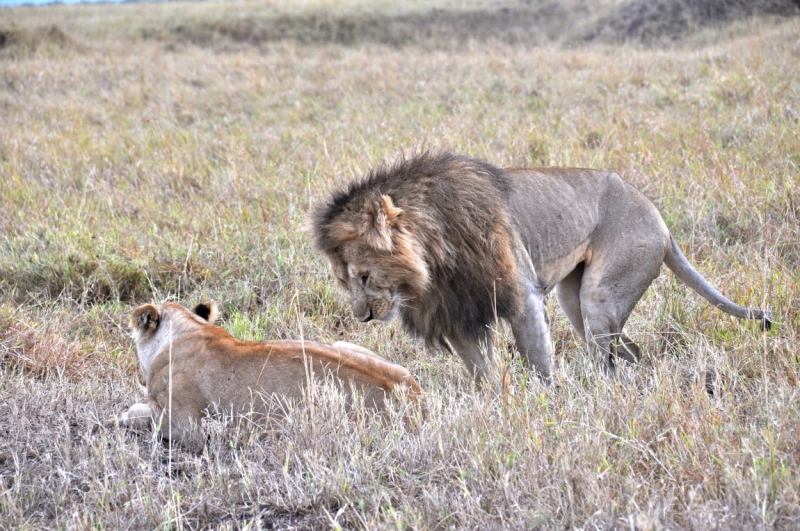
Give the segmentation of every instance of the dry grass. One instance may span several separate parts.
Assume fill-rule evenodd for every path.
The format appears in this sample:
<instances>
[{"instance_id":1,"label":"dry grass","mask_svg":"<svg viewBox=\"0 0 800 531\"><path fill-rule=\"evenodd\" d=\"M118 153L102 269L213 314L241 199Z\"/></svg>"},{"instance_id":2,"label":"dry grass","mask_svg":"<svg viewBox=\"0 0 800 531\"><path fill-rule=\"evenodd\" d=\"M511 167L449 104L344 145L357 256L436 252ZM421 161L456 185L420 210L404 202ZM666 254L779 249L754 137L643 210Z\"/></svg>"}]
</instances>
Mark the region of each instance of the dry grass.
<instances>
[{"instance_id":1,"label":"dry grass","mask_svg":"<svg viewBox=\"0 0 800 531\"><path fill-rule=\"evenodd\" d=\"M366 42L301 44L291 39L238 40L221 34L198 46L173 31L181 19L202 28L252 11L254 17L411 16L424 6L387 3L368 9L354 0L325 12L321 3L79 6L3 10L3 31L17 39L0 53L0 528L448 528L793 529L800 526L800 434L798 333L800 297L800 19L746 19L721 28L703 29L665 48L551 42L544 36L518 43L502 37L433 39L416 46ZM359 325L301 228L310 204L377 162L419 144L441 145L503 165L554 164L615 169L654 200L690 258L710 281L738 303L771 308L779 325L770 334L722 315L665 273L649 290L626 328L647 353L619 382L601 379L552 300L557 383L549 389L530 379L510 352L508 330L501 330L503 389L481 392L472 389L459 360L422 347L394 325ZM428 393L429 420L410 432L399 415L383 421L341 414L341 399L328 392L313 413L300 408L279 426L257 427L226 421L209 421L210 442L203 456L193 456L106 424L137 398L135 359L123 326L135 304L169 296L189 304L210 297L222 302L225 326L239 337L343 339L365 345L408 367ZM582 31L605 14L597 8L574 25Z\"/></svg>"}]
</instances>

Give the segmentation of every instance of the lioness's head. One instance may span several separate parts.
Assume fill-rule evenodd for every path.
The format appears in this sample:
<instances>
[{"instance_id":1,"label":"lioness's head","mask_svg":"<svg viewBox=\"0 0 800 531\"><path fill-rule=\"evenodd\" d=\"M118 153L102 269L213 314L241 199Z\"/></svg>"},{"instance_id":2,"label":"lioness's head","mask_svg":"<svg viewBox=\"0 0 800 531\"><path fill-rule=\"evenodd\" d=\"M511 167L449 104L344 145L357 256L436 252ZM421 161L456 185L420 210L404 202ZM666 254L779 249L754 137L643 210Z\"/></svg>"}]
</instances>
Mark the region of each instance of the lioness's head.
<instances>
[{"instance_id":1,"label":"lioness's head","mask_svg":"<svg viewBox=\"0 0 800 531\"><path fill-rule=\"evenodd\" d=\"M159 322L159 311L153 304L147 304L137 308L132 314L129 325L134 342L138 344L139 342L153 336L158 328Z\"/></svg>"},{"instance_id":2,"label":"lioness's head","mask_svg":"<svg viewBox=\"0 0 800 531\"><path fill-rule=\"evenodd\" d=\"M150 365L155 357L174 337L187 330L194 330L198 327L214 324L219 315L218 307L214 301L209 301L198 304L190 310L176 303L166 302L158 305L146 304L135 309L130 320L131 334L135 344L142 374L146 378Z\"/></svg>"},{"instance_id":3,"label":"lioness's head","mask_svg":"<svg viewBox=\"0 0 800 531\"><path fill-rule=\"evenodd\" d=\"M146 304L135 309L131 317L129 325L134 342L139 345L151 339L159 332L161 323L165 315L180 314L186 314L191 319L199 318L212 324L218 319L220 313L214 300L198 304L191 311L177 304L168 302L160 305Z\"/></svg>"},{"instance_id":4,"label":"lioness's head","mask_svg":"<svg viewBox=\"0 0 800 531\"><path fill-rule=\"evenodd\" d=\"M422 248L408 229L409 217L414 214L396 206L389 195L370 194L362 196L357 195L346 200L340 195L334 196L331 202L316 211L314 225L316 246L325 253L338 284L350 292L353 315L362 322L375 320L389 321L397 317L404 305L413 304L413 300L427 288L429 281L429 273Z\"/></svg>"}]
</instances>

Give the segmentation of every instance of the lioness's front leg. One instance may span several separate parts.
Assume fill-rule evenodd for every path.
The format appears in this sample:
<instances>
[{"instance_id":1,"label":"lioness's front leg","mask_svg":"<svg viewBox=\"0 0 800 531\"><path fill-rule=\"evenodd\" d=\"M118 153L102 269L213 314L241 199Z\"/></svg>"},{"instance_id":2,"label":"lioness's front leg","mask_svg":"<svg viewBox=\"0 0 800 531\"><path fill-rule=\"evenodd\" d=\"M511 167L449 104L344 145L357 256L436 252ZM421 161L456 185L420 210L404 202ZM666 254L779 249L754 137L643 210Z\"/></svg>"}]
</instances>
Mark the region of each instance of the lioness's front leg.
<instances>
[{"instance_id":1,"label":"lioness's front leg","mask_svg":"<svg viewBox=\"0 0 800 531\"><path fill-rule=\"evenodd\" d=\"M525 297L522 311L510 322L518 349L529 366L533 368L545 382L549 382L552 375L552 363L553 357L552 348L544 301L544 294L542 290L534 287L530 281L526 280L524 288Z\"/></svg>"},{"instance_id":2,"label":"lioness's front leg","mask_svg":"<svg viewBox=\"0 0 800 531\"><path fill-rule=\"evenodd\" d=\"M137 403L132 406L120 416L118 420L121 425L134 431L141 432L149 431L155 426L159 431L160 436L165 439L182 444L187 450L196 452L201 450L204 440L199 430L200 418L177 407L173 418L168 410L161 410L156 404L154 408L144 403Z\"/></svg>"},{"instance_id":3,"label":"lioness's front leg","mask_svg":"<svg viewBox=\"0 0 800 531\"><path fill-rule=\"evenodd\" d=\"M138 403L133 405L119 417L119 424L135 431L147 431L152 427L153 415L153 410L148 404Z\"/></svg>"}]
</instances>

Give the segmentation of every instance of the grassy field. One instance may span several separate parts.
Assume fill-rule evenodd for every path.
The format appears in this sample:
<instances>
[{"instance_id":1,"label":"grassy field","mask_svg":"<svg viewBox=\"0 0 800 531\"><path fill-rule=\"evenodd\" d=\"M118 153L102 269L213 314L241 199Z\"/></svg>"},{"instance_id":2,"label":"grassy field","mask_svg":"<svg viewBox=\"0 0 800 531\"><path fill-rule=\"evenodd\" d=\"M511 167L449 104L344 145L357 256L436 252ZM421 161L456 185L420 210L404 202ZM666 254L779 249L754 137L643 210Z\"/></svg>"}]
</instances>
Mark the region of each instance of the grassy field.
<instances>
[{"instance_id":1,"label":"grassy field","mask_svg":"<svg viewBox=\"0 0 800 531\"><path fill-rule=\"evenodd\" d=\"M664 529L798 529L800 519L800 18L759 17L706 24L700 19L643 33L626 31L623 2L480 2L440 0L432 14L426 2L304 1L287 6L280 2L75 6L0 10L0 529L240 529L497 529L503 528ZM419 146L443 146L502 165L571 165L615 170L653 199L693 264L720 290L738 303L771 309L777 324L770 333L717 311L666 272L649 289L625 328L646 353L616 381L600 377L553 299L550 309L556 356L555 385L545 388L519 365L508 329L500 329L502 389L474 390L459 359L417 343L395 324L360 324L352 318L347 295L335 289L324 261L311 250L304 217L313 203L377 163ZM296 338L360 343L409 368L425 391L429 419L413 430L397 414L384 419L342 414L342 398L330 392L313 412L299 408L280 425L256 427L223 419L207 422L211 442L200 457L117 428L109 421L142 396L127 320L136 305L167 297L189 305L210 297L221 303L224 327L241 339Z\"/></svg>"}]
</instances>

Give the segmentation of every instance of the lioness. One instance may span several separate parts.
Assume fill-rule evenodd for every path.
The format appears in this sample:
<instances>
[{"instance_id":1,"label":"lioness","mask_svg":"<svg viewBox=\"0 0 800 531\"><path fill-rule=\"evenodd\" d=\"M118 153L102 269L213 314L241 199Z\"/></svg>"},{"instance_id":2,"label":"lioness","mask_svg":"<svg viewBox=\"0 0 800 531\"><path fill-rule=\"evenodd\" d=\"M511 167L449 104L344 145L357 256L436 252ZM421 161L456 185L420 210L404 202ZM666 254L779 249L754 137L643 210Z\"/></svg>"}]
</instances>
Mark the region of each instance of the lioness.
<instances>
[{"instance_id":1,"label":"lioness","mask_svg":"<svg viewBox=\"0 0 800 531\"><path fill-rule=\"evenodd\" d=\"M138 429L148 429L153 420L162 425L160 434L195 450L202 446L202 439L197 429L203 415L210 410L239 414L263 411L269 398L301 399L311 378L318 381L330 376L350 398L351 389L357 389L369 407L383 410L386 397L397 386L407 386L410 399L415 400L421 391L418 384L406 369L362 347L342 342L332 346L308 341L279 340L254 342L237 340L222 328L213 324L219 314L214 301L197 305L192 311L171 301L157 306L148 304L138 307L132 314L130 324L140 366L146 385L147 402L133 405L119 419L121 424Z\"/></svg>"},{"instance_id":2,"label":"lioness","mask_svg":"<svg viewBox=\"0 0 800 531\"><path fill-rule=\"evenodd\" d=\"M373 319L388 321L400 315L405 328L432 344L451 345L466 364L468 370L479 382L487 372L481 345L492 355L492 326L498 316L510 322L517 346L526 361L547 381L552 373L552 348L543 299L554 289L561 309L606 372L614 373L617 355L634 361L640 348L621 332L632 310L665 262L678 278L718 308L737 317L760 320L763 328L771 326L769 312L737 306L718 292L688 263L654 205L641 193L615 173L594 170L544 167L501 169L485 162L443 151L426 151L377 168L317 206L312 215L314 246L327 257L337 282L350 292L353 314L364 323Z\"/></svg>"}]
</instances>

